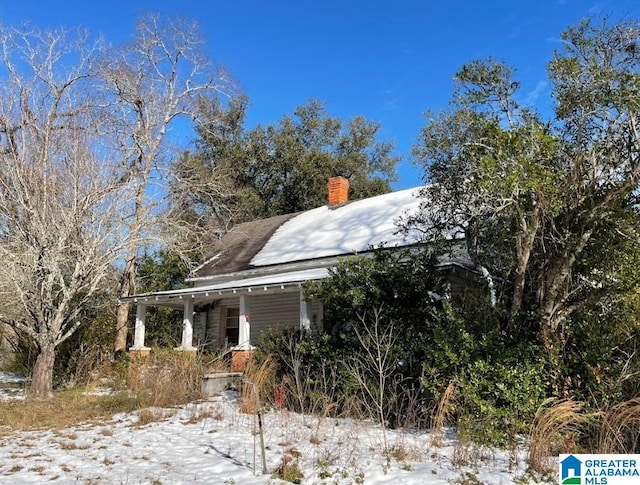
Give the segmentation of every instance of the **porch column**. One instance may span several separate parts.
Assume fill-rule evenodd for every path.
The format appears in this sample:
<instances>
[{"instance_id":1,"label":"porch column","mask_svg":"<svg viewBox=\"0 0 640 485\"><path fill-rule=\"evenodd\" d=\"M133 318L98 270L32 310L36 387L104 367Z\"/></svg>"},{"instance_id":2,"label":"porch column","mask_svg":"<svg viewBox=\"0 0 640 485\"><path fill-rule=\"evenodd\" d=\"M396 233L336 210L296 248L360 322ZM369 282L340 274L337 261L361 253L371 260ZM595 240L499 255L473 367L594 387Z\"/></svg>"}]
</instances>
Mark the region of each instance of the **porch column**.
<instances>
[{"instance_id":1,"label":"porch column","mask_svg":"<svg viewBox=\"0 0 640 485\"><path fill-rule=\"evenodd\" d=\"M311 323L312 307L311 302L306 301L304 298L304 294L301 290L300 295L300 330L303 334L311 330Z\"/></svg>"},{"instance_id":2,"label":"porch column","mask_svg":"<svg viewBox=\"0 0 640 485\"><path fill-rule=\"evenodd\" d=\"M250 339L250 305L248 295L242 293L239 298L239 312L238 345L231 349L232 360L231 365L231 370L234 372L243 372L246 362L252 356L254 347L251 346Z\"/></svg>"},{"instance_id":3,"label":"porch column","mask_svg":"<svg viewBox=\"0 0 640 485\"><path fill-rule=\"evenodd\" d=\"M145 325L146 309L146 305L137 302L136 309L136 316L134 334L134 340L133 347L130 348L131 351L147 351L151 348L145 347L144 343L145 335Z\"/></svg>"},{"instance_id":4,"label":"porch column","mask_svg":"<svg viewBox=\"0 0 640 485\"><path fill-rule=\"evenodd\" d=\"M187 298L184 302L183 320L182 339L180 347L176 350L191 351L197 350L192 344L193 340L193 329L194 307L193 299Z\"/></svg>"},{"instance_id":5,"label":"porch column","mask_svg":"<svg viewBox=\"0 0 640 485\"><path fill-rule=\"evenodd\" d=\"M237 349L251 349L250 338L250 305L248 295L242 293L239 298L239 333Z\"/></svg>"}]
</instances>

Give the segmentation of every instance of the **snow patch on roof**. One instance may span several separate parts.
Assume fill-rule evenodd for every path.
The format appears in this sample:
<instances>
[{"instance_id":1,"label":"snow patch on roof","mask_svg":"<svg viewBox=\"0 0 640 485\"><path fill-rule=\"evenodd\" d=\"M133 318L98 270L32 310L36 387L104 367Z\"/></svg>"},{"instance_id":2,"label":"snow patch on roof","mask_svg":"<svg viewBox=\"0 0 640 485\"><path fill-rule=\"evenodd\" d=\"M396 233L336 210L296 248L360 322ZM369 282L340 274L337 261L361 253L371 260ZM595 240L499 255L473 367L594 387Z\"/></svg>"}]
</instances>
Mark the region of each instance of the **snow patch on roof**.
<instances>
[{"instance_id":1,"label":"snow patch on roof","mask_svg":"<svg viewBox=\"0 0 640 485\"><path fill-rule=\"evenodd\" d=\"M419 188L413 188L351 202L337 208L325 206L305 212L285 222L274 234L260 251L251 260L252 266L261 266L361 252L382 244L388 247L410 245L420 241L418 233L406 235L398 233L397 221L400 216L417 210L420 203Z\"/></svg>"}]
</instances>

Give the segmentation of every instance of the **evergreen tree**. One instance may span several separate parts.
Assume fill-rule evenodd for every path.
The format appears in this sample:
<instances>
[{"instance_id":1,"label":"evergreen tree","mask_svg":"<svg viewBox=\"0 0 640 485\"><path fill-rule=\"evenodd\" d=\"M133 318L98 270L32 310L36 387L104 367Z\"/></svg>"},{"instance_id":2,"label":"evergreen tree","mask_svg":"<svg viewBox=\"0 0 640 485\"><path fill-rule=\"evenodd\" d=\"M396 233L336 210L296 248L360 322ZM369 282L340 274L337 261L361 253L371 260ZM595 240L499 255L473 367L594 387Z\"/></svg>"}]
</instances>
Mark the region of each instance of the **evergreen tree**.
<instances>
[{"instance_id":1,"label":"evergreen tree","mask_svg":"<svg viewBox=\"0 0 640 485\"><path fill-rule=\"evenodd\" d=\"M244 126L248 102L246 97L239 97L225 106L216 101L203 101L200 105L200 116L197 128L199 138L194 152L186 153L173 166L177 178L171 193L175 203L171 216L198 226L210 233L212 227L223 228L240 222L311 209L326 204L326 184L330 177L339 175L350 179L350 198L357 199L389 192L391 181L395 180L395 168L398 158L392 155L393 143L376 141L380 124L356 117L346 123L328 115L320 102L312 100L296 109L293 115L286 115L274 125L258 126L247 131Z\"/></svg>"},{"instance_id":2,"label":"evergreen tree","mask_svg":"<svg viewBox=\"0 0 640 485\"><path fill-rule=\"evenodd\" d=\"M464 66L456 76L457 88L449 111L430 118L415 149L417 161L425 167L428 181L436 184L425 192L423 211L411 222L436 231L457 228L465 232L471 257L502 281L500 305L505 315L505 331L513 331L522 324L536 332L549 357L550 367L555 373L574 322L589 309L595 308L607 297L623 294L635 285L640 251L638 232L638 184L640 180L640 52L638 48L640 29L637 21L625 21L611 26L605 19L600 26L587 19L563 33L564 52L556 52L548 70L556 108L554 118L545 121L533 108L519 105L514 70L496 60L476 61Z\"/></svg>"}]
</instances>

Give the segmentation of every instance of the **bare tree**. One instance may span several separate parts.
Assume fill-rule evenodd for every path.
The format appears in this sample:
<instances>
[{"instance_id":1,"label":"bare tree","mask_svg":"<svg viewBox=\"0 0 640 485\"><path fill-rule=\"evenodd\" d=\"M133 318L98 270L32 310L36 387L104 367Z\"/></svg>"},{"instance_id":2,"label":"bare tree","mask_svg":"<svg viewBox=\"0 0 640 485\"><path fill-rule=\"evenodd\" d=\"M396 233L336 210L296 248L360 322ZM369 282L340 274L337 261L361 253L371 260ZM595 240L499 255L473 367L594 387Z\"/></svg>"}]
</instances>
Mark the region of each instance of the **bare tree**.
<instances>
[{"instance_id":1,"label":"bare tree","mask_svg":"<svg viewBox=\"0 0 640 485\"><path fill-rule=\"evenodd\" d=\"M142 247L140 241L151 242L158 234L158 220L164 188L163 182L172 154L168 132L180 117L194 118L197 112L196 105L199 99L216 96L229 90L232 84L223 70L215 66L202 52L203 41L196 23L178 18L169 20L153 13L138 23L134 40L109 54L100 68L111 97L114 128L112 135L112 147L119 153L122 163L128 167L128 180L131 185L130 206L126 213L129 237L119 290L120 296L129 296L135 292L136 262ZM115 352L126 349L129 304L124 302L118 307Z\"/></svg>"},{"instance_id":2,"label":"bare tree","mask_svg":"<svg viewBox=\"0 0 640 485\"><path fill-rule=\"evenodd\" d=\"M381 428L384 452L387 458L388 466L390 457L387 436L387 424L389 416L389 404L394 396L389 392L392 379L397 363L394 353L394 347L398 338L392 321L385 325L382 321L382 308L374 308L372 319L368 319L366 315L358 315L362 324L362 330L355 327L353 329L361 346L360 353L352 355L345 363L348 370L357 383L363 399L363 404L372 416L376 418Z\"/></svg>"},{"instance_id":3,"label":"bare tree","mask_svg":"<svg viewBox=\"0 0 640 485\"><path fill-rule=\"evenodd\" d=\"M5 302L0 312L0 321L9 325L31 341L37 350L30 389L35 397L51 396L56 349L84 323L93 299L112 272L113 264L129 240L129 234L120 222L125 193L121 167L105 162L105 148L101 143L104 120L95 68L97 57L102 53L102 44L77 31L42 32L38 30L20 30L0 26L0 55L3 69L0 74L0 206L0 297Z\"/></svg>"}]
</instances>

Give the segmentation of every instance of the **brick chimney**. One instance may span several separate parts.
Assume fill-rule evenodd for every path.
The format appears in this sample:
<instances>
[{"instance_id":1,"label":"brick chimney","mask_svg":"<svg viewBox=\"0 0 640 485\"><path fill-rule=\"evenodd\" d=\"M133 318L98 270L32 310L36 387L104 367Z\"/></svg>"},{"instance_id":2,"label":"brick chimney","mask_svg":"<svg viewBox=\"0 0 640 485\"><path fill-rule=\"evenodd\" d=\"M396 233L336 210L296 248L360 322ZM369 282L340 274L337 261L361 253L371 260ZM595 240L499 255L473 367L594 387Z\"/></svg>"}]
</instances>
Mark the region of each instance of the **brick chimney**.
<instances>
[{"instance_id":1,"label":"brick chimney","mask_svg":"<svg viewBox=\"0 0 640 485\"><path fill-rule=\"evenodd\" d=\"M333 206L342 204L348 202L348 195L349 183L348 179L340 176L336 176L329 179L328 184L328 202L329 206Z\"/></svg>"}]
</instances>

